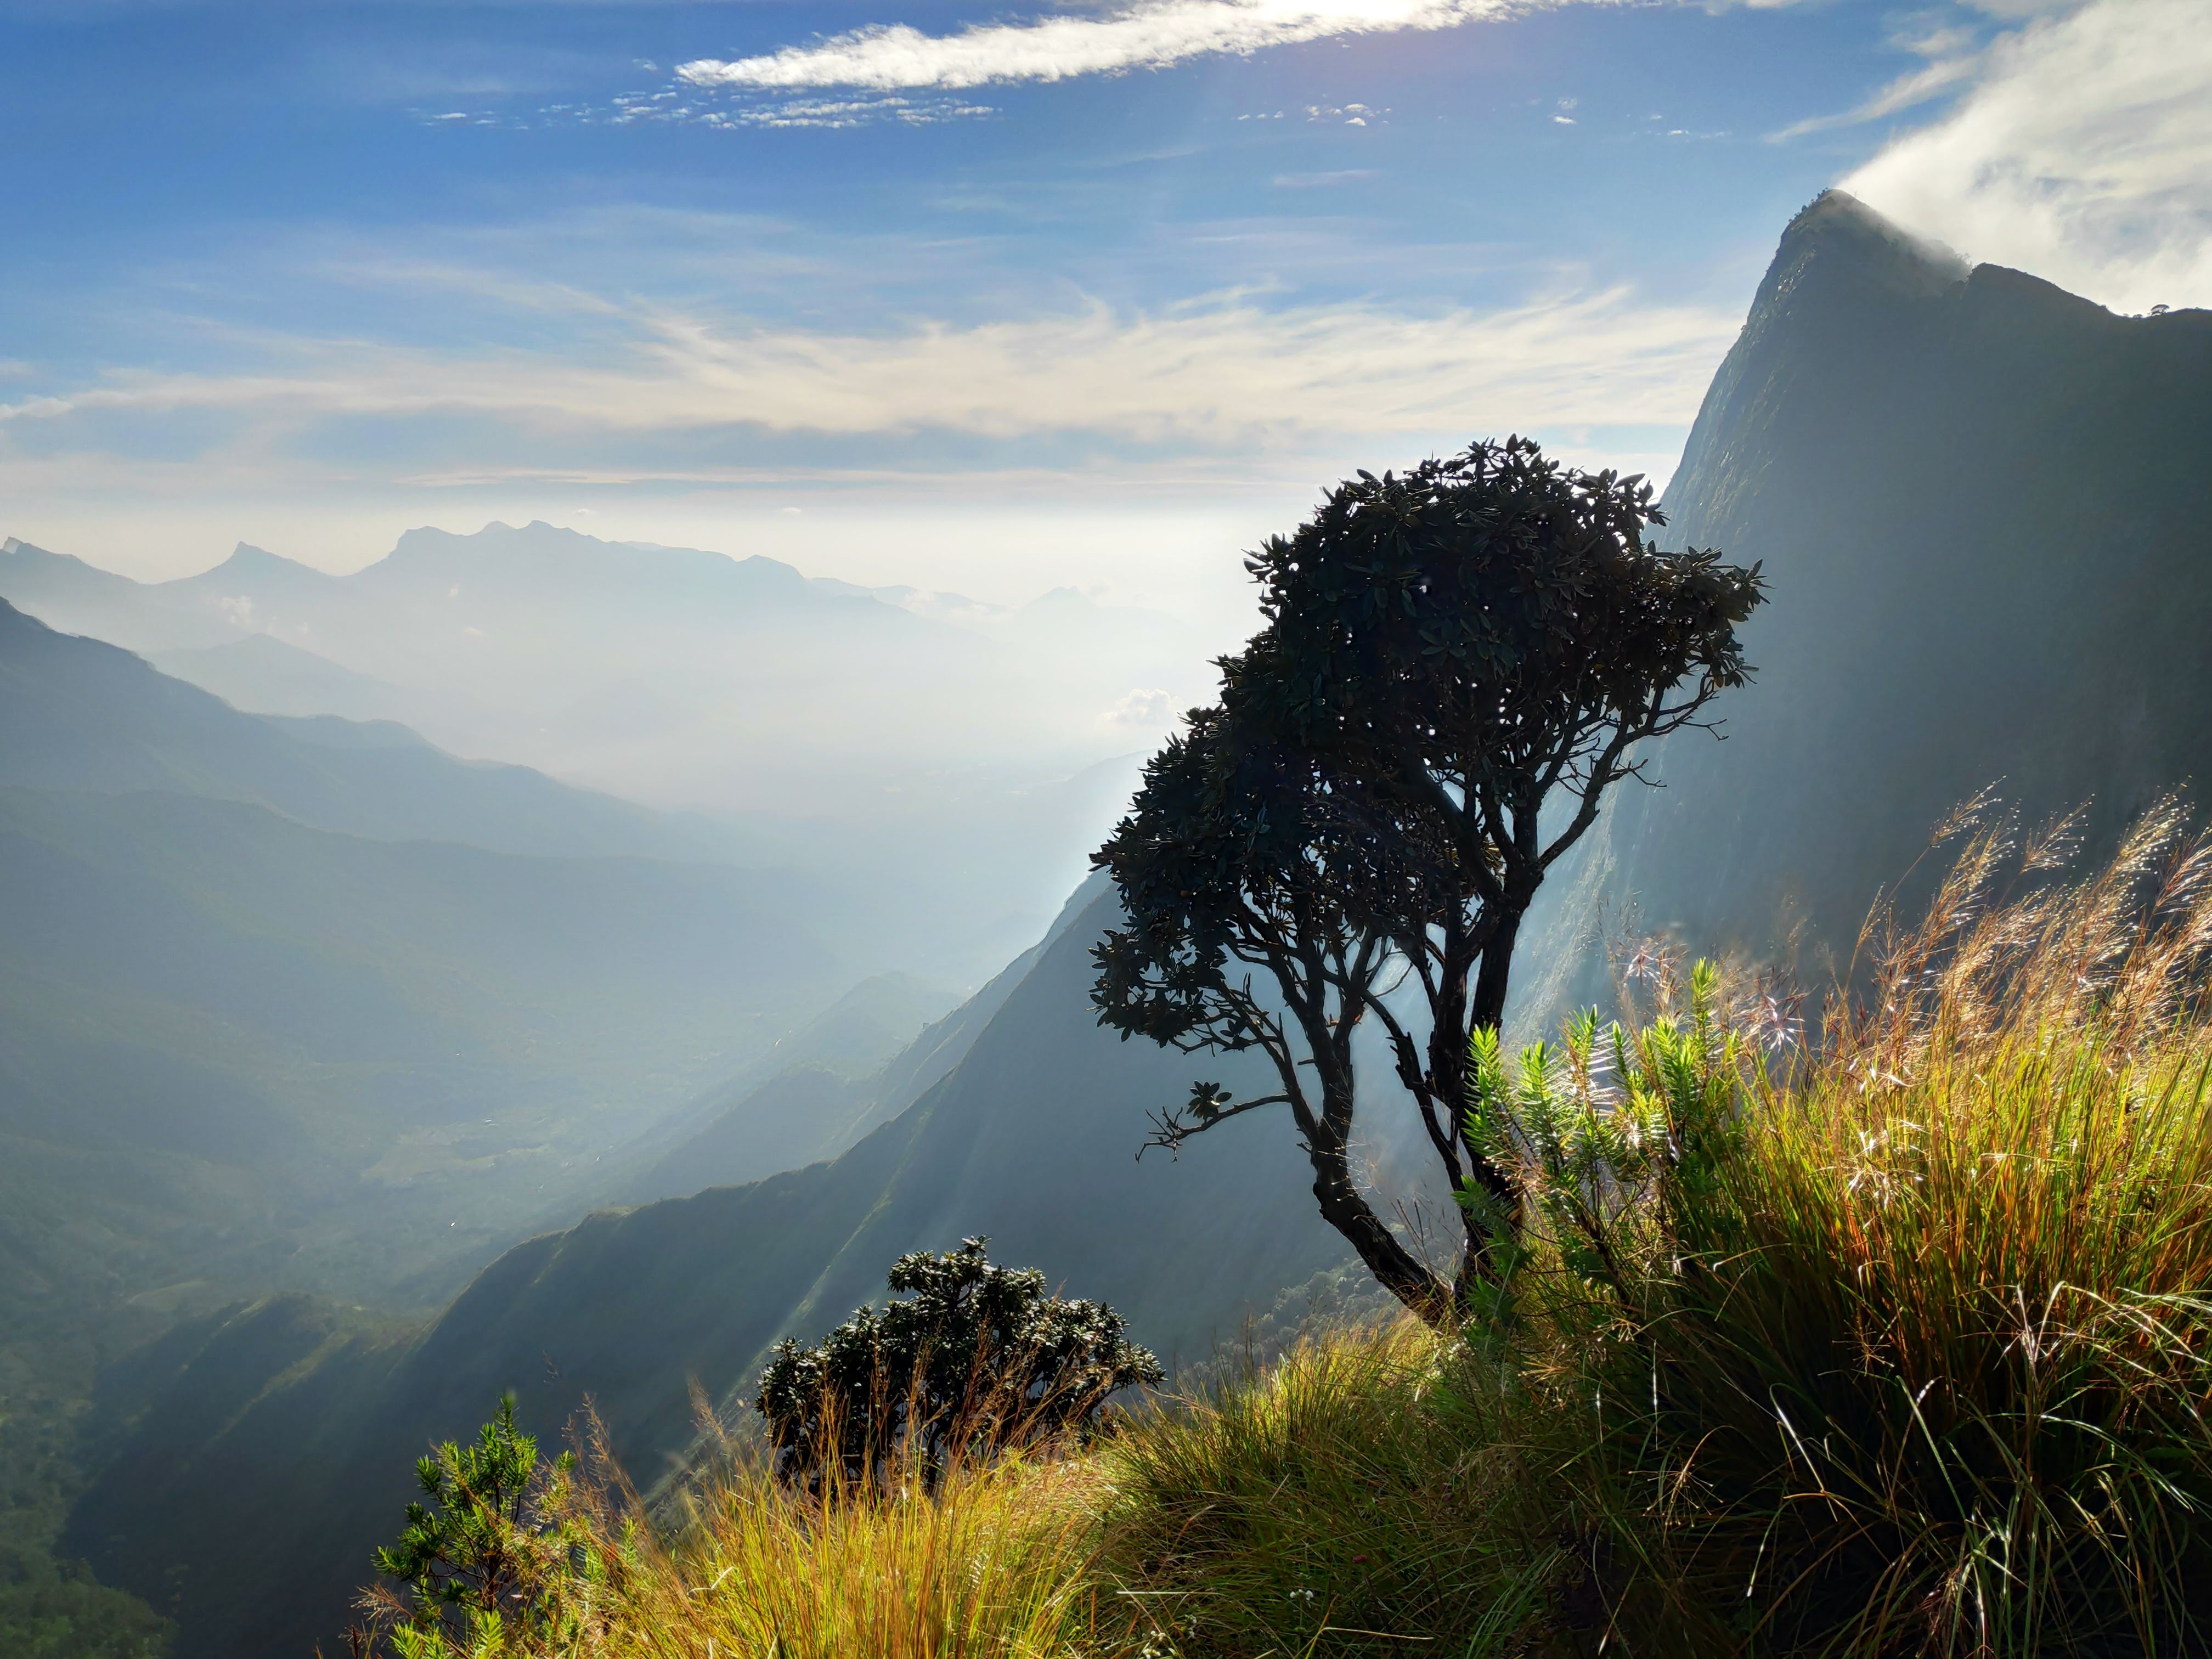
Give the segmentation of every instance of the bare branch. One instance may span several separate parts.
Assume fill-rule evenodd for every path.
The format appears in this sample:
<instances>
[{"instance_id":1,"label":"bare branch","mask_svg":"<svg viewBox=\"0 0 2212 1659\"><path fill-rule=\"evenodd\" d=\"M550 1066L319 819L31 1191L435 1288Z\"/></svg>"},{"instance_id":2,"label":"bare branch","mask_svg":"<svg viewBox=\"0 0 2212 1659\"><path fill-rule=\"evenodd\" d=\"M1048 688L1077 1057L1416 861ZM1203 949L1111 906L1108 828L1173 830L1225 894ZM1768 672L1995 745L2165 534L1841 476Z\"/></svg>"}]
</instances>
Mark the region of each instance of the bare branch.
<instances>
[{"instance_id":1,"label":"bare branch","mask_svg":"<svg viewBox=\"0 0 2212 1659\"><path fill-rule=\"evenodd\" d=\"M1289 1094L1263 1096L1235 1103L1212 1082L1194 1084L1192 1097L1182 1107L1162 1109L1147 1114L1153 1129L1135 1154L1139 1162L1145 1151L1158 1148L1176 1156L1184 1142L1230 1119L1264 1107L1294 1104Z\"/></svg>"}]
</instances>

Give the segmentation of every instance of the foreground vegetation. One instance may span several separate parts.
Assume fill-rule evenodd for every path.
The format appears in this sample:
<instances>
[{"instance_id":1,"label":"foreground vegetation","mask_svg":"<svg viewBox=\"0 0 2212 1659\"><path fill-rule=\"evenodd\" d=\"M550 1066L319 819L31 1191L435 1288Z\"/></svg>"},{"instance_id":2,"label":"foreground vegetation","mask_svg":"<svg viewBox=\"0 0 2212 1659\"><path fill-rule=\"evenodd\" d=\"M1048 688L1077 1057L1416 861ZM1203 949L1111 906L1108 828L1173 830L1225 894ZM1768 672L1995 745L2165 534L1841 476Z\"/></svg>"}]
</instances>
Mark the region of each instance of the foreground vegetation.
<instances>
[{"instance_id":1,"label":"foreground vegetation","mask_svg":"<svg viewBox=\"0 0 2212 1659\"><path fill-rule=\"evenodd\" d=\"M1132 1412L1082 1448L1035 1443L921 1474L899 1467L806 1491L732 1449L668 1509L648 1514L598 1455L544 1473L519 1530L540 1571L498 1611L439 1628L388 1600L400 1650L830 1659L832 1656L1318 1656L1322 1654L1891 1656L2196 1654L2212 1643L2212 1024L2198 997L2212 937L2212 848L2165 809L2143 822L2112 866L2079 883L2059 878L2064 828L2021 843L2001 825L1974 834L1916 928L1874 937L1861 997L1827 1009L1808 1054L1787 994L1645 951L1624 966L1633 1022L1601 1031L1593 1018L1514 1058L1477 1042L1468 1131L1515 1170L1522 1206L1480 1316L1443 1331L1408 1320L1310 1340L1276 1364Z\"/></svg>"}]
</instances>

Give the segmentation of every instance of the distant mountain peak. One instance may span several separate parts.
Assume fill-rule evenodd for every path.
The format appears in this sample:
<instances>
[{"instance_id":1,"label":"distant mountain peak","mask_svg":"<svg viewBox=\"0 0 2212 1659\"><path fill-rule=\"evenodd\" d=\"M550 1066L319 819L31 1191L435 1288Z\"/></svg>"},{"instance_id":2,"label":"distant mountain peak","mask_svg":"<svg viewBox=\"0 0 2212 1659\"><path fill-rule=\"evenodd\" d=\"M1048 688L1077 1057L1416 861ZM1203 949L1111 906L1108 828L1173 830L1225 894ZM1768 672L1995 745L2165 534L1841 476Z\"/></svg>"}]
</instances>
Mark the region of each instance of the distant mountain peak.
<instances>
[{"instance_id":1,"label":"distant mountain peak","mask_svg":"<svg viewBox=\"0 0 2212 1659\"><path fill-rule=\"evenodd\" d=\"M55 552L11 536L0 544L0 556L13 558L27 562L39 562L94 572L103 577L119 581L130 580L108 572L100 571L76 556Z\"/></svg>"},{"instance_id":2,"label":"distant mountain peak","mask_svg":"<svg viewBox=\"0 0 2212 1659\"><path fill-rule=\"evenodd\" d=\"M313 567L240 540L228 558L209 573L264 578L274 575L288 579L319 580L327 580L327 574Z\"/></svg>"},{"instance_id":3,"label":"distant mountain peak","mask_svg":"<svg viewBox=\"0 0 2212 1659\"><path fill-rule=\"evenodd\" d=\"M1945 245L1913 235L1845 191L1831 187L1802 210L1785 228L1763 289L1794 283L1814 267L1848 267L1854 276L1906 292L1935 293L1966 281L1972 271L1970 263Z\"/></svg>"},{"instance_id":4,"label":"distant mountain peak","mask_svg":"<svg viewBox=\"0 0 2212 1659\"><path fill-rule=\"evenodd\" d=\"M236 543L225 563L243 566L270 565L298 566L299 562L242 540Z\"/></svg>"},{"instance_id":5,"label":"distant mountain peak","mask_svg":"<svg viewBox=\"0 0 2212 1659\"><path fill-rule=\"evenodd\" d=\"M495 520L471 534L425 526L402 533L391 553L361 574L374 582L413 579L520 580L538 585L554 581L608 588L637 599L656 591L691 601L716 599L803 598L809 593L805 580L794 567L762 556L737 557L717 551L603 538L539 520L519 527Z\"/></svg>"}]
</instances>

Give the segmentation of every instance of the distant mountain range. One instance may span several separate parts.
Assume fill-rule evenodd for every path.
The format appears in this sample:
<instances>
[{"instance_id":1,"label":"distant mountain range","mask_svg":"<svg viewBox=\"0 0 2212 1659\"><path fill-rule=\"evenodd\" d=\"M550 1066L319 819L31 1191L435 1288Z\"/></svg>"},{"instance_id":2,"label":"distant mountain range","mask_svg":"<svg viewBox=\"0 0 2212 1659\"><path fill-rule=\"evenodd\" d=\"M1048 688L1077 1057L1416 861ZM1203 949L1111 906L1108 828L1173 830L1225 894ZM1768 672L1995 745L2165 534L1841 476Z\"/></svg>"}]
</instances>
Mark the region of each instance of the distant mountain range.
<instances>
[{"instance_id":1,"label":"distant mountain range","mask_svg":"<svg viewBox=\"0 0 2212 1659\"><path fill-rule=\"evenodd\" d=\"M54 630L0 599L0 781L21 787L115 793L152 789L252 802L313 827L383 839L453 840L501 851L549 855L649 857L693 861L727 860L732 840L708 823L653 811L610 796L564 785L526 767L459 760L392 722L243 714L218 697L161 673L128 651Z\"/></svg>"},{"instance_id":2,"label":"distant mountain range","mask_svg":"<svg viewBox=\"0 0 2212 1659\"><path fill-rule=\"evenodd\" d=\"M340 577L242 544L223 564L185 579L145 585L14 539L0 544L0 597L59 629L115 642L252 712L402 721L451 752L524 763L576 783L722 821L726 854L808 870L856 899L850 915L823 920L875 965L972 981L1033 939L1127 795L1141 755L1207 687L1216 641L1158 612L1101 605L1066 589L1017 609L981 605L960 596L809 579L775 560L600 540L538 522L463 536L412 530L380 562Z\"/></svg>"},{"instance_id":3,"label":"distant mountain range","mask_svg":"<svg viewBox=\"0 0 2212 1659\"><path fill-rule=\"evenodd\" d=\"M2033 818L2093 801L2092 840L2176 786L2212 783L2212 684L2203 641L2212 624L2212 537L2201 498L2212 461L2212 311L2120 317L2039 279L1917 241L1844 192L1830 191L1793 222L1703 405L1666 500L1668 545L1717 546L1738 562L1763 562L1772 591L1745 635L1757 681L1719 702L1726 741L1692 731L1671 740L1656 763L1663 789L1624 788L1574 871L1556 878L1553 928L1531 953L1564 958L1577 933L1634 910L1697 948L1776 955L1798 929L1802 974L1816 989L1844 964L1876 890L1899 881L1953 807L1991 784Z\"/></svg>"}]
</instances>

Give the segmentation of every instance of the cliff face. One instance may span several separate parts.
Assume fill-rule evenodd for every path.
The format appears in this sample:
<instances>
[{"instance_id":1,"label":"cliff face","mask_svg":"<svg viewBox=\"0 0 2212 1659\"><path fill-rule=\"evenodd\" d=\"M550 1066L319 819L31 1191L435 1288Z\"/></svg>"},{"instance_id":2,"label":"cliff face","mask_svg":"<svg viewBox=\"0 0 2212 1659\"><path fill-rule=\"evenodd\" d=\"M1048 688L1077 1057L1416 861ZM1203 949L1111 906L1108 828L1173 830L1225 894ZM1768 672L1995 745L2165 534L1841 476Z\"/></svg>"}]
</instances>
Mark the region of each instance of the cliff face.
<instances>
[{"instance_id":1,"label":"cliff face","mask_svg":"<svg viewBox=\"0 0 2212 1659\"><path fill-rule=\"evenodd\" d=\"M2212 469L2212 313L2121 318L2020 271L1975 266L1905 236L1847 195L1830 191L1793 222L1704 405L1668 495L1666 544L1718 548L1734 562L1763 562L1771 595L1746 635L1758 680L1721 702L1726 742L1692 732L1669 742L1655 769L1665 789L1625 788L1577 872L1565 874L1547 945L1564 951L1567 928L1634 894L1644 924L1676 928L1693 947L1771 949L1796 920L1807 923L1812 963L1844 957L1875 890L1899 878L1952 806L1990 783L2034 816L2093 799L2101 828L2212 768L2212 684L2204 644L2212 620L2212 539L2202 501Z\"/></svg>"}]
</instances>

